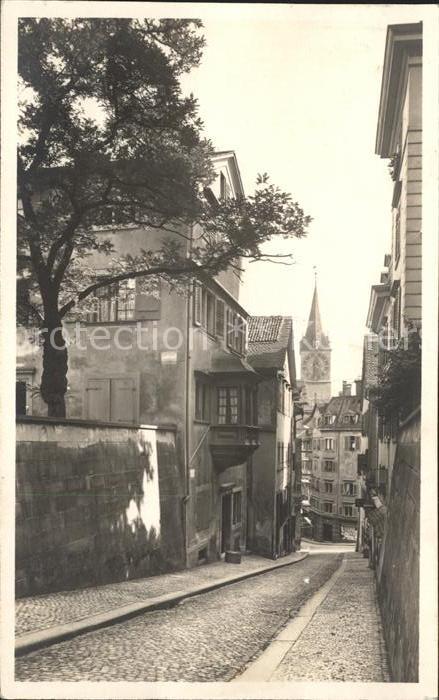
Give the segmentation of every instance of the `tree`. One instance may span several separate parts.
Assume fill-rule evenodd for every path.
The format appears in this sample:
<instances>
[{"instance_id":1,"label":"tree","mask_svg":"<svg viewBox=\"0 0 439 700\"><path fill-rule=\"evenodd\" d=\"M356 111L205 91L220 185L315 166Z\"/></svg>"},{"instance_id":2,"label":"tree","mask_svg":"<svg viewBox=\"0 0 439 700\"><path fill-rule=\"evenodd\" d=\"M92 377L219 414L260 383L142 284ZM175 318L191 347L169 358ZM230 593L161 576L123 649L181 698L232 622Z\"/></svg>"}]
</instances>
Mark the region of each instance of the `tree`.
<instances>
[{"instance_id":1,"label":"tree","mask_svg":"<svg viewBox=\"0 0 439 700\"><path fill-rule=\"evenodd\" d=\"M206 196L208 185L213 180L212 145L203 135L195 97L182 95L180 77L200 63L204 41L199 20L73 19L26 18L19 21L19 92L18 197L22 204L18 219L19 314L32 317L43 331L43 370L40 390L50 416L65 416L64 396L67 388L67 352L61 323L76 306L85 303L100 287L134 278L153 282L162 277L173 284L204 273L214 275L232 265L239 266L242 259L288 261L289 255L265 255L261 246L274 236L304 236L310 219L290 196L271 184L266 174L258 177L255 195L217 202ZM168 231L172 235L135 256L116 256L111 237L104 239L96 234L96 225L111 218L115 225L131 222L150 231ZM100 278L86 265L87 256L97 252L108 256L108 270ZM201 233L194 239L190 233L195 225Z\"/></svg>"},{"instance_id":2,"label":"tree","mask_svg":"<svg viewBox=\"0 0 439 700\"><path fill-rule=\"evenodd\" d=\"M418 330L411 322L406 321L408 331L406 337L393 348L384 352L384 359L379 370L378 383L369 389L370 399L378 409L381 417L388 421L393 418L402 419L419 406L420 400L422 369L422 357L421 338Z\"/></svg>"}]
</instances>

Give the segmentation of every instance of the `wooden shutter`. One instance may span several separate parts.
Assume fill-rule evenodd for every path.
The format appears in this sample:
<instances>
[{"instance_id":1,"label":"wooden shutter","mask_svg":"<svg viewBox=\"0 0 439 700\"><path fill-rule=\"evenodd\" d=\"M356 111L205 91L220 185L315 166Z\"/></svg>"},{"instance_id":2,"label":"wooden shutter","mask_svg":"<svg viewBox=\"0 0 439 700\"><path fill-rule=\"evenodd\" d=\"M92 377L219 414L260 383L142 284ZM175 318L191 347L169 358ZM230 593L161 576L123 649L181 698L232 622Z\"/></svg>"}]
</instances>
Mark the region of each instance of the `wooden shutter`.
<instances>
[{"instance_id":1,"label":"wooden shutter","mask_svg":"<svg viewBox=\"0 0 439 700\"><path fill-rule=\"evenodd\" d=\"M149 294L140 293L135 296L135 318L138 320L158 320L160 317L160 298Z\"/></svg>"},{"instance_id":2,"label":"wooden shutter","mask_svg":"<svg viewBox=\"0 0 439 700\"><path fill-rule=\"evenodd\" d=\"M134 379L131 376L126 378L119 378L111 379L111 421L118 422L124 422L135 423L137 416L136 406L137 396L137 392Z\"/></svg>"},{"instance_id":3,"label":"wooden shutter","mask_svg":"<svg viewBox=\"0 0 439 700\"><path fill-rule=\"evenodd\" d=\"M228 346L233 348L233 313L231 309L227 309L227 344Z\"/></svg>"},{"instance_id":4,"label":"wooden shutter","mask_svg":"<svg viewBox=\"0 0 439 700\"><path fill-rule=\"evenodd\" d=\"M202 285L198 282L194 282L194 324L200 326L202 322Z\"/></svg>"},{"instance_id":5,"label":"wooden shutter","mask_svg":"<svg viewBox=\"0 0 439 700\"><path fill-rule=\"evenodd\" d=\"M221 338L224 338L224 333L225 311L225 305L223 301L217 298L216 303L216 335Z\"/></svg>"},{"instance_id":6,"label":"wooden shutter","mask_svg":"<svg viewBox=\"0 0 439 700\"><path fill-rule=\"evenodd\" d=\"M241 342L241 350L242 354L247 354L248 350L248 325L247 321L241 318L242 327Z\"/></svg>"},{"instance_id":7,"label":"wooden shutter","mask_svg":"<svg viewBox=\"0 0 439 700\"><path fill-rule=\"evenodd\" d=\"M87 396L86 401L86 418L93 420L99 420L110 421L110 379L89 379L87 383L86 392Z\"/></svg>"}]
</instances>

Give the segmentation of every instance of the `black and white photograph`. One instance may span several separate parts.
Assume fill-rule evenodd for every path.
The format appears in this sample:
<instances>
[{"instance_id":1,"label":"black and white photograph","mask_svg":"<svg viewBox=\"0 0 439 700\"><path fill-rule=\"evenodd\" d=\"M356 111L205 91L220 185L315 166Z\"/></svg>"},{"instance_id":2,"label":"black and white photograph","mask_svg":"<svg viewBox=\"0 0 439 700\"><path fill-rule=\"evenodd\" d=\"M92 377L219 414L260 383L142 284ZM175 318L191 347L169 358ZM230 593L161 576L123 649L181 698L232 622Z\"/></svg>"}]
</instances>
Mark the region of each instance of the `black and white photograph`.
<instances>
[{"instance_id":1,"label":"black and white photograph","mask_svg":"<svg viewBox=\"0 0 439 700\"><path fill-rule=\"evenodd\" d=\"M2 696L8 698L394 698L412 700L437 697L437 473L438 121L438 7L429 5L88 2L2 2L2 428L3 438Z\"/></svg>"}]
</instances>

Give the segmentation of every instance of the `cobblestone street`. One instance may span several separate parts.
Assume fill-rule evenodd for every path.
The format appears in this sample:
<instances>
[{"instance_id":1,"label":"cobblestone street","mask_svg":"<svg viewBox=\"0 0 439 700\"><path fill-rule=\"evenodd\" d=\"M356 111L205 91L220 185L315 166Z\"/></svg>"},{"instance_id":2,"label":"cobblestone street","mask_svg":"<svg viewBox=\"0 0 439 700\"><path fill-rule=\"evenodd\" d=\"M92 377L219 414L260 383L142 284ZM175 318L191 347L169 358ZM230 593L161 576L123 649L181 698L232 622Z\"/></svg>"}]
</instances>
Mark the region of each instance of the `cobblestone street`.
<instances>
[{"instance_id":1,"label":"cobblestone street","mask_svg":"<svg viewBox=\"0 0 439 700\"><path fill-rule=\"evenodd\" d=\"M237 675L250 660L259 654L281 628L339 567L343 555L339 553L316 553L301 562L187 600L173 609L152 612L98 631L89 633L16 659L16 681L100 681L227 681Z\"/></svg>"}]
</instances>

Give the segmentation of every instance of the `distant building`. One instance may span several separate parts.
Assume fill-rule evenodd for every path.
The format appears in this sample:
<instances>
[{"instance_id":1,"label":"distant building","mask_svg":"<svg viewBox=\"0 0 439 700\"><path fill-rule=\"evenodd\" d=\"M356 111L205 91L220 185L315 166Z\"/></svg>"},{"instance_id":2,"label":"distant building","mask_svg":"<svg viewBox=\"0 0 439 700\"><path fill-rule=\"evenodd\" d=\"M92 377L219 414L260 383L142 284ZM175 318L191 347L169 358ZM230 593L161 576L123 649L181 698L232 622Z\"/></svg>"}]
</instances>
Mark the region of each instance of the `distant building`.
<instances>
[{"instance_id":1,"label":"distant building","mask_svg":"<svg viewBox=\"0 0 439 700\"><path fill-rule=\"evenodd\" d=\"M310 504L313 456L312 449L314 432L317 428L318 406L322 403L327 402L331 396L331 351L329 338L323 331L319 307L317 284L316 282L314 290L306 331L300 343L301 378L298 384L300 391L300 401L304 412L302 421L298 425L297 435L301 452L301 476L303 500L303 533L312 536L312 522L310 518Z\"/></svg>"},{"instance_id":2,"label":"distant building","mask_svg":"<svg viewBox=\"0 0 439 700\"><path fill-rule=\"evenodd\" d=\"M312 414L302 427L303 431L310 430L305 439L307 443L307 458L311 464L309 513L313 524L313 537L320 541L339 541L343 539L355 540L358 513L355 501L358 496L357 477L357 456L362 450L361 417L361 404L359 396L351 396L351 385L344 382L342 391L339 396L331 398L327 403L316 406Z\"/></svg>"},{"instance_id":3,"label":"distant building","mask_svg":"<svg viewBox=\"0 0 439 700\"><path fill-rule=\"evenodd\" d=\"M316 284L314 291L309 318L305 334L300 342L301 378L301 383L303 387L302 398L308 405L308 412L312 410L313 404L328 401L331 396L331 350L328 336L323 333L319 307L317 286Z\"/></svg>"},{"instance_id":4,"label":"distant building","mask_svg":"<svg viewBox=\"0 0 439 700\"><path fill-rule=\"evenodd\" d=\"M249 542L251 550L272 557L289 553L297 547L300 534L300 473L294 469L294 431L293 414L296 379L292 318L280 316L259 316L249 318L249 340L248 361L262 378L258 385L258 425L260 446L251 459L252 464L249 491Z\"/></svg>"}]
</instances>

